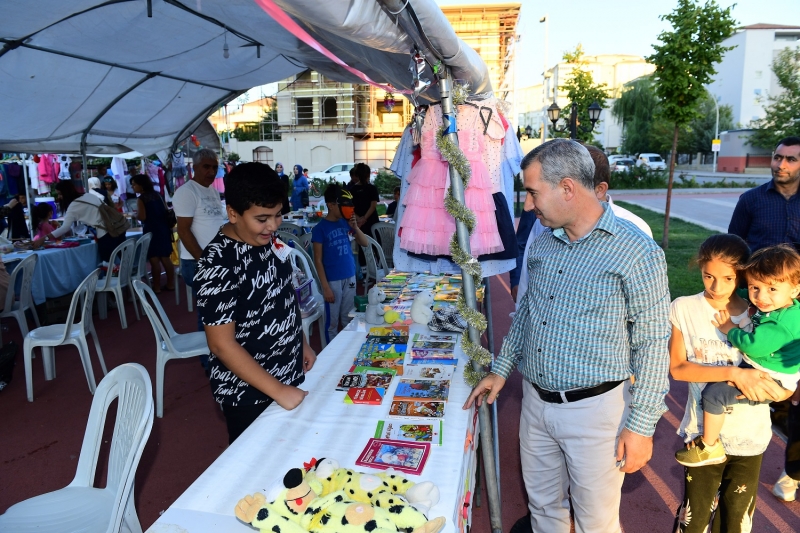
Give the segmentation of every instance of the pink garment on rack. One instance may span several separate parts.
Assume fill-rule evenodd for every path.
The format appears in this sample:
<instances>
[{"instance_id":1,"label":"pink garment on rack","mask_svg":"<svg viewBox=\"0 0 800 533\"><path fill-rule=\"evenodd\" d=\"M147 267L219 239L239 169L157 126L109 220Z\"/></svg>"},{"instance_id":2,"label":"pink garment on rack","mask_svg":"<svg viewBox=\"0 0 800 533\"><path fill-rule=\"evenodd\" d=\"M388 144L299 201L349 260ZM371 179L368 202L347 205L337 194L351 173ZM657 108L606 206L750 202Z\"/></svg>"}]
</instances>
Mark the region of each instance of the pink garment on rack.
<instances>
[{"instance_id":1,"label":"pink garment on rack","mask_svg":"<svg viewBox=\"0 0 800 533\"><path fill-rule=\"evenodd\" d=\"M422 130L420 160L414 165L407 178L409 185L404 201L406 208L401 223L401 248L410 252L433 255L450 255L449 242L456 230L455 221L443 206L449 183L448 165L436 146L436 134L442 123L440 106L430 106ZM459 115L459 145L471 164L471 178L465 192L465 203L476 216L476 227L470 238L471 251L474 256L503 251L503 246L497 228L494 201L492 197L492 184L482 159L483 147L483 130L480 123L476 124L472 117L465 120Z\"/></svg>"},{"instance_id":2,"label":"pink garment on rack","mask_svg":"<svg viewBox=\"0 0 800 533\"><path fill-rule=\"evenodd\" d=\"M56 155L52 154L41 154L38 166L39 176L40 181L48 184L57 182L59 173L61 168Z\"/></svg>"}]
</instances>

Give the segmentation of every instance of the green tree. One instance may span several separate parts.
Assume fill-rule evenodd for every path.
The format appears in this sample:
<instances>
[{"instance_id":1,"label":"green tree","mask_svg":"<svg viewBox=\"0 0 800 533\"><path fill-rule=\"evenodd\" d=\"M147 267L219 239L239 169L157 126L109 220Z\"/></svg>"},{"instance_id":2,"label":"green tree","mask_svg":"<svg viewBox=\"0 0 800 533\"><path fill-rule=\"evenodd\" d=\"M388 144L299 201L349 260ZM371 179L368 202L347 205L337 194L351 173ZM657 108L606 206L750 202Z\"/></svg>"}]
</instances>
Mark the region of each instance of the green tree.
<instances>
[{"instance_id":1,"label":"green tree","mask_svg":"<svg viewBox=\"0 0 800 533\"><path fill-rule=\"evenodd\" d=\"M672 31L663 31L658 37L660 43L653 45L655 53L646 59L656 66L654 77L656 82L655 89L660 101L660 114L673 125L673 131L662 247L667 249L669 240L669 218L674 171L679 135L682 126L689 124L698 114L698 105L707 93L705 87L716 73L714 66L731 47L722 46L722 42L733 34L736 23L730 13L733 6L723 9L713 0L708 0L702 5L694 0L678 0L678 6L669 14L660 17L672 24Z\"/></svg>"},{"instance_id":2,"label":"green tree","mask_svg":"<svg viewBox=\"0 0 800 533\"><path fill-rule=\"evenodd\" d=\"M752 145L772 150L782 138L789 136L800 136L800 49L792 49L787 47L779 53L773 62L772 69L783 92L776 95L770 95L766 100L770 103L765 109L765 117L754 122L755 132L751 137L749 141Z\"/></svg>"},{"instance_id":3,"label":"green tree","mask_svg":"<svg viewBox=\"0 0 800 533\"><path fill-rule=\"evenodd\" d=\"M631 81L625 84L620 95L615 101L611 110L612 115L622 124L623 132L622 152L629 154L657 151L651 144L651 129L659 108L659 99L655 92L653 81L649 75Z\"/></svg>"},{"instance_id":4,"label":"green tree","mask_svg":"<svg viewBox=\"0 0 800 533\"><path fill-rule=\"evenodd\" d=\"M591 73L587 67L588 63L584 58L584 52L581 44L578 44L573 52L565 52L562 59L568 64L573 65L573 69L569 78L561 87L567 91L567 95L571 103L576 103L578 108L578 124L591 125L588 109L591 104L596 101L604 109L609 95L606 83L596 84ZM578 128L577 135L578 139L588 143L594 143L594 132L586 132ZM553 132L556 137L569 137L569 130L561 133ZM562 110L562 114L568 121L571 110L569 108Z\"/></svg>"},{"instance_id":5,"label":"green tree","mask_svg":"<svg viewBox=\"0 0 800 533\"><path fill-rule=\"evenodd\" d=\"M708 92L706 97L698 104L698 115L689 125L691 135L688 153L711 153L712 140L715 134L716 108L713 96ZM719 131L726 131L734 128L732 105L719 105Z\"/></svg>"}]
</instances>

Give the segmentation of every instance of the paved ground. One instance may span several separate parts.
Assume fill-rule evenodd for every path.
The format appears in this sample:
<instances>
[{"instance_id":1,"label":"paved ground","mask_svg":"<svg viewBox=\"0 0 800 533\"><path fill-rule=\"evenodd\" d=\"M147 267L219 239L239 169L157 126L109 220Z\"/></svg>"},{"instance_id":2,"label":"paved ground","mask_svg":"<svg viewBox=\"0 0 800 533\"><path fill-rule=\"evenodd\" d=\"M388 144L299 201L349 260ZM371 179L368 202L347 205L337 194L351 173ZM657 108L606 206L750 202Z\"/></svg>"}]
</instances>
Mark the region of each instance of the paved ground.
<instances>
[{"instance_id":1,"label":"paved ground","mask_svg":"<svg viewBox=\"0 0 800 533\"><path fill-rule=\"evenodd\" d=\"M675 189L672 194L670 216L696 224L711 230L722 232L726 232L734 209L740 195L748 189ZM616 201L623 201L635 204L663 214L665 210L666 198L666 190L630 190L626 191L610 191L611 197Z\"/></svg>"}]
</instances>

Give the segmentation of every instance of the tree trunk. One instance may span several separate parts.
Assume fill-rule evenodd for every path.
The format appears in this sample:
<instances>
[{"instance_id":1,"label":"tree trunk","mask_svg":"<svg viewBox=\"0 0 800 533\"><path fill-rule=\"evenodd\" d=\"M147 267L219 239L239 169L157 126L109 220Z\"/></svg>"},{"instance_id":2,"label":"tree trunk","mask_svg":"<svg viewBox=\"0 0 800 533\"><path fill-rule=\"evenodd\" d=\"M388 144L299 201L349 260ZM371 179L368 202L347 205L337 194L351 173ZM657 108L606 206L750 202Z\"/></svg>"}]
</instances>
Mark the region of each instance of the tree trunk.
<instances>
[{"instance_id":1,"label":"tree trunk","mask_svg":"<svg viewBox=\"0 0 800 533\"><path fill-rule=\"evenodd\" d=\"M662 249L667 249L669 244L669 222L672 191L677 152L677 147L679 128L678 124L676 122L674 129L673 141L670 156L670 161L668 182L666 202L664 228L662 242Z\"/></svg>"}]
</instances>

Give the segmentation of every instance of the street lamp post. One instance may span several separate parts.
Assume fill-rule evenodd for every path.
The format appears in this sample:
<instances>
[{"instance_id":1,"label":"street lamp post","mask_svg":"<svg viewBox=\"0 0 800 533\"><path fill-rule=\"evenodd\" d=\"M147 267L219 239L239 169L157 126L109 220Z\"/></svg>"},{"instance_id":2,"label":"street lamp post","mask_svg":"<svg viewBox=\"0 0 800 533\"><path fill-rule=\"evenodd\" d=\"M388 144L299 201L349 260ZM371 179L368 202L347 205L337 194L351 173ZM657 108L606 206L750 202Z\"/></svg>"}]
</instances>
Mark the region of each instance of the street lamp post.
<instances>
[{"instance_id":1,"label":"street lamp post","mask_svg":"<svg viewBox=\"0 0 800 533\"><path fill-rule=\"evenodd\" d=\"M578 107L576 102L572 102L569 123L558 128L556 125L560 117L561 108L554 102L547 110L547 114L554 131L560 133L569 129L570 133L570 139L577 140L577 134L579 129L587 133L592 131L600 117L602 109L596 100L588 108L591 127L587 127L578 124L577 116L578 114Z\"/></svg>"},{"instance_id":2,"label":"street lamp post","mask_svg":"<svg viewBox=\"0 0 800 533\"><path fill-rule=\"evenodd\" d=\"M714 96L714 101L716 110L715 133L714 138L715 140L719 138L719 115L718 98ZM716 173L717 171L717 156L718 152L713 150L713 172ZM712 149L714 148L712 145Z\"/></svg>"}]
</instances>

